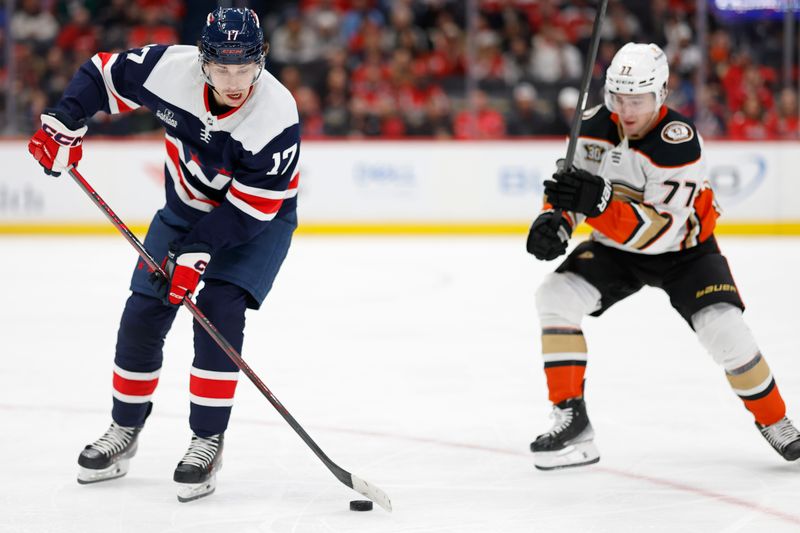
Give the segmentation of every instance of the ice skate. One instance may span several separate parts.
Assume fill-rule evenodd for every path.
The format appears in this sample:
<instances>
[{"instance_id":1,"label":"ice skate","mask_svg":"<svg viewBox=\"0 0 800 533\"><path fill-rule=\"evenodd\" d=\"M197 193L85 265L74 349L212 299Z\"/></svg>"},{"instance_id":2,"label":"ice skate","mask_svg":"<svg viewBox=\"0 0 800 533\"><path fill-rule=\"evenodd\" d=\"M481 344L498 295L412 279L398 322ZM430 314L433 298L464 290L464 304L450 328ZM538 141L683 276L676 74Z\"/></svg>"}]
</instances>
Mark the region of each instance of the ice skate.
<instances>
[{"instance_id":1,"label":"ice skate","mask_svg":"<svg viewBox=\"0 0 800 533\"><path fill-rule=\"evenodd\" d=\"M782 457L788 461L793 461L800 458L800 431L798 431L787 417L783 417L782 419L775 423L768 426L762 426L756 423L761 433L770 444Z\"/></svg>"},{"instance_id":2,"label":"ice skate","mask_svg":"<svg viewBox=\"0 0 800 533\"><path fill-rule=\"evenodd\" d=\"M179 463L174 473L174 479L179 485L177 498L181 502L189 502L203 497L213 493L216 487L216 473L221 469L224 434L219 434L204 438L193 434L189 448L183 458Z\"/></svg>"},{"instance_id":3,"label":"ice skate","mask_svg":"<svg viewBox=\"0 0 800 533\"><path fill-rule=\"evenodd\" d=\"M555 419L553 427L546 433L538 436L530 446L531 450L534 454L534 464L537 469L544 470L549 470L593 464L599 461L599 452L593 442L594 433L588 417L584 400L580 398L572 398L554 405L552 415Z\"/></svg>"},{"instance_id":4,"label":"ice skate","mask_svg":"<svg viewBox=\"0 0 800 533\"><path fill-rule=\"evenodd\" d=\"M87 484L114 479L124 476L128 471L130 458L135 455L138 445L138 435L143 427L125 427L112 422L105 434L93 443L86 446L79 456L78 463L80 467L77 480L81 484Z\"/></svg>"}]
</instances>

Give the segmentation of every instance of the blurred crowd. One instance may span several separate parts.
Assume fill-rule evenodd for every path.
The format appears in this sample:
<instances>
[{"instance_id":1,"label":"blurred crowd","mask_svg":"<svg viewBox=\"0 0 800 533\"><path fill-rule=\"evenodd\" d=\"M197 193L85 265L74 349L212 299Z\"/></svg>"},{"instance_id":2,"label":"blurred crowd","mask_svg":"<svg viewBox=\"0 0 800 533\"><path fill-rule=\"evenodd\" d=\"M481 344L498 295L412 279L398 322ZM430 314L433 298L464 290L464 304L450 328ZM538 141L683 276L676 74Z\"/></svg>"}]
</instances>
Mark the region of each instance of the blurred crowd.
<instances>
[{"instance_id":1,"label":"blurred crowd","mask_svg":"<svg viewBox=\"0 0 800 533\"><path fill-rule=\"evenodd\" d=\"M596 2L585 0L302 0L297 2L259 0L225 4L251 6L261 18L270 46L267 67L294 95L300 111L303 138L401 138L490 139L521 136L565 136L579 98L578 87L590 38ZM743 139L798 139L797 71L790 80L782 79L783 29L782 21L721 22L710 16L703 50L696 34L696 0L610 0L589 97L590 106L601 102L605 69L620 46L630 41L657 43L667 52L671 68L669 105L695 120L701 133L708 137ZM10 35L16 64L11 86L16 99L17 133L30 133L38 127L38 116L44 108L55 103L77 67L98 51L118 51L151 43L196 43L207 13L218 4L207 0L17 0L13 14L0 10L0 43ZM99 113L92 121L89 133L108 135L150 134L161 126L147 113L141 111L113 117ZM5 56L0 59L0 81L5 82L10 74Z\"/></svg>"}]
</instances>

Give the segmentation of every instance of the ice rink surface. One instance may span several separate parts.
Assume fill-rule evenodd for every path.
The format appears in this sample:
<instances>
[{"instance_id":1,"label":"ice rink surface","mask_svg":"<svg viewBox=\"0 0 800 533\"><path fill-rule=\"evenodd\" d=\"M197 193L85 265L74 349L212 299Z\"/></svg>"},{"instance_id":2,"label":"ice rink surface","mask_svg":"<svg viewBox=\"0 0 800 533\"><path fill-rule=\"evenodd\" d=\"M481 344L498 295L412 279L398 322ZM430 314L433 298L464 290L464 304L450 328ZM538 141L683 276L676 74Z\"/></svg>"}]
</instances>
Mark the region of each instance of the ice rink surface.
<instances>
[{"instance_id":1,"label":"ice rink surface","mask_svg":"<svg viewBox=\"0 0 800 533\"><path fill-rule=\"evenodd\" d=\"M298 237L262 311L249 313L243 356L334 462L388 492L395 511L349 512L347 502L360 496L338 482L243 375L240 381L216 494L188 504L178 504L171 476L188 443L188 371L192 357L190 315L181 311L165 348L165 359L153 413L141 435L139 451L126 478L90 486L76 484L77 456L82 447L102 434L110 421L111 372L116 331L135 255L120 236L90 238L1 238L0 273L5 283L0 310L3 346L0 362L0 533L15 533L450 532L454 533L575 532L800 532L800 464L786 463L767 445L714 362L703 352L690 329L670 307L666 295L648 288L583 325L590 351L587 375L587 403L602 457L598 465L568 471L535 471L527 444L550 426L533 293L541 278L557 264L538 262L524 252L524 238L328 238ZM800 241L791 239L733 239L719 238L748 307L747 317L793 416L800 421L800 324L797 313Z\"/></svg>"}]
</instances>

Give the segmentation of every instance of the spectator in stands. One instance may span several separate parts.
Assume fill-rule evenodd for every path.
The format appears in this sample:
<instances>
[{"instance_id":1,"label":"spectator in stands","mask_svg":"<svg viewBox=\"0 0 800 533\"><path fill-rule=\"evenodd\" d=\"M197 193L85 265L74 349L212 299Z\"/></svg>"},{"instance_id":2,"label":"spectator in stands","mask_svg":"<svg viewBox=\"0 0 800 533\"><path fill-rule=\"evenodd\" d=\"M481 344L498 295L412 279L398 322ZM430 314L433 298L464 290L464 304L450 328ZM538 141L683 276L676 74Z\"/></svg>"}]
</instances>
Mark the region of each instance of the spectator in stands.
<instances>
[{"instance_id":1,"label":"spectator in stands","mask_svg":"<svg viewBox=\"0 0 800 533\"><path fill-rule=\"evenodd\" d=\"M350 97L349 80L348 74L344 67L339 66L330 70L327 75L325 87L323 94L323 99L326 100L325 105L328 106L327 99L333 95L340 96L346 101L348 101Z\"/></svg>"},{"instance_id":2,"label":"spectator in stands","mask_svg":"<svg viewBox=\"0 0 800 533\"><path fill-rule=\"evenodd\" d=\"M510 43L517 39L521 40L527 43L531 37L531 29L528 23L525 12L521 5L514 5L514 3L508 3L503 5L497 17L495 17L497 22L491 22L501 36L504 50L509 50L511 47Z\"/></svg>"},{"instance_id":3,"label":"spectator in stands","mask_svg":"<svg viewBox=\"0 0 800 533\"><path fill-rule=\"evenodd\" d=\"M501 138L505 133L505 122L501 113L493 107L484 91L476 89L470 95L468 108L461 111L456 115L454 122L454 134L456 139L494 139Z\"/></svg>"},{"instance_id":4,"label":"spectator in stands","mask_svg":"<svg viewBox=\"0 0 800 533\"><path fill-rule=\"evenodd\" d=\"M350 102L350 117L349 134L350 138L380 137L382 132L381 118L379 114L379 110L376 104L371 105L365 100L355 95Z\"/></svg>"},{"instance_id":5,"label":"spectator in stands","mask_svg":"<svg viewBox=\"0 0 800 533\"><path fill-rule=\"evenodd\" d=\"M768 121L769 126L778 138L787 139L796 139L800 138L800 118L798 115L798 102L797 93L793 88L786 87L781 90L775 112L770 114Z\"/></svg>"},{"instance_id":6,"label":"spectator in stands","mask_svg":"<svg viewBox=\"0 0 800 533\"><path fill-rule=\"evenodd\" d=\"M70 19L68 23L63 26L56 40L56 47L64 51L77 53L80 58L87 59L98 49L98 27L92 24L90 11L80 4L72 4L70 7Z\"/></svg>"},{"instance_id":7,"label":"spectator in stands","mask_svg":"<svg viewBox=\"0 0 800 533\"><path fill-rule=\"evenodd\" d=\"M670 65L670 72L685 76L691 75L700 65L703 59L702 54L699 48L692 40L692 32L689 26L683 20L675 23L673 27L667 30L667 34L668 42L664 50L668 58Z\"/></svg>"},{"instance_id":8,"label":"spectator in stands","mask_svg":"<svg viewBox=\"0 0 800 533\"><path fill-rule=\"evenodd\" d=\"M351 121L350 112L348 106L348 100L345 94L340 92L330 93L325 101L325 105L322 112L323 128L324 135L330 137L346 137L350 132L350 125Z\"/></svg>"},{"instance_id":9,"label":"spectator in stands","mask_svg":"<svg viewBox=\"0 0 800 533\"><path fill-rule=\"evenodd\" d=\"M511 136L522 136L551 135L554 128L554 118L549 109L542 110L542 102L538 102L535 88L530 83L522 83L515 87L513 93L513 104L507 115L506 124L507 124L506 133Z\"/></svg>"},{"instance_id":10,"label":"spectator in stands","mask_svg":"<svg viewBox=\"0 0 800 533\"><path fill-rule=\"evenodd\" d=\"M467 3L447 0L250 0L249 5L262 13L273 47L267 67L312 108L320 108L306 119L311 135L388 135L472 138L505 131L503 115L513 105L524 108L527 89L513 90L521 84L535 84L537 95L533 110L551 118L544 134L565 135L572 116L565 121L555 105L564 87L577 83L583 70L582 50L587 50L596 5L594 0L480 0L476 31L467 36ZM693 32L696 22L695 0L611 0L588 98L589 107L601 103L603 74L621 41L656 42L664 47L676 76L670 79L671 103L690 116L705 136L724 136L728 125L742 138L797 137L796 93L777 90L777 74L780 70L782 21L762 21L755 25L733 27L710 18L707 50L700 50ZM19 132L35 129L42 97L51 102L79 63L95 48L113 52L154 42L196 44L196 23L188 24L198 12L207 13L218 2L208 0L112 0L84 2L72 0L17 0L17 11L4 14L15 43L16 79L12 83L20 117L16 121ZM142 132L160 127L154 122L129 114L116 117L98 117L101 127L91 131L109 133L126 130L115 121ZM548 121L528 121L507 113L508 135L539 135L531 125ZM470 69L485 97L468 97L466 50L475 51ZM696 96L699 60L707 55L707 78ZM484 101L486 108L471 110L471 101ZM750 118L759 116L766 122L760 127ZM5 55L0 53L0 74L2 78ZM759 106L745 100L754 94ZM4 27L0 14L0 37Z\"/></svg>"},{"instance_id":11,"label":"spectator in stands","mask_svg":"<svg viewBox=\"0 0 800 533\"><path fill-rule=\"evenodd\" d=\"M132 27L128 39L128 48L138 48L153 43L165 44L165 45L178 43L178 35L174 27L168 23L169 17L169 13L164 6L157 4L149 4L141 10L141 19L140 23Z\"/></svg>"},{"instance_id":12,"label":"spectator in stands","mask_svg":"<svg viewBox=\"0 0 800 533\"><path fill-rule=\"evenodd\" d=\"M11 35L14 41L32 45L37 52L42 52L50 47L58 33L59 27L57 20L50 12L42 8L40 0L22 0L20 7L11 17Z\"/></svg>"},{"instance_id":13,"label":"spectator in stands","mask_svg":"<svg viewBox=\"0 0 800 533\"><path fill-rule=\"evenodd\" d=\"M691 80L674 71L670 71L670 75L668 79L669 103L669 107L687 116L694 116L695 98L694 94L695 90L694 85Z\"/></svg>"},{"instance_id":14,"label":"spectator in stands","mask_svg":"<svg viewBox=\"0 0 800 533\"><path fill-rule=\"evenodd\" d=\"M425 64L417 63L412 66L410 78L394 87L396 98L397 108L404 120L406 134L414 136L433 136L437 134L441 119L445 116L444 112L449 108L448 98L445 92L435 83L430 75L425 69Z\"/></svg>"},{"instance_id":15,"label":"spectator in stands","mask_svg":"<svg viewBox=\"0 0 800 533\"><path fill-rule=\"evenodd\" d=\"M648 42L652 42L664 48L668 42L665 33L665 26L664 22L668 19L672 12L670 6L671 0L651 0L647 2L632 2L628 3L628 10L636 17L640 24L640 35Z\"/></svg>"},{"instance_id":16,"label":"spectator in stands","mask_svg":"<svg viewBox=\"0 0 800 533\"><path fill-rule=\"evenodd\" d=\"M270 49L271 60L279 64L293 64L297 66L302 66L314 62L322 57L322 47L316 31L311 27L305 25L298 9L288 9L285 14L285 20L275 30L269 39L271 44Z\"/></svg>"},{"instance_id":17,"label":"spectator in stands","mask_svg":"<svg viewBox=\"0 0 800 533\"><path fill-rule=\"evenodd\" d=\"M544 25L539 33L535 35L532 42L531 67L532 78L535 83L548 84L552 85L558 83L573 82L579 80L583 69L581 53L576 47L567 41L565 32L560 28L549 25Z\"/></svg>"},{"instance_id":18,"label":"spectator in stands","mask_svg":"<svg viewBox=\"0 0 800 533\"><path fill-rule=\"evenodd\" d=\"M385 26L385 17L381 11L370 6L370 0L351 0L351 7L345 14L342 20L341 28L342 36L346 44L350 45L352 39L356 37L362 27L366 22L370 22L379 27Z\"/></svg>"},{"instance_id":19,"label":"spectator in stands","mask_svg":"<svg viewBox=\"0 0 800 533\"><path fill-rule=\"evenodd\" d=\"M772 108L774 101L771 89L768 85L768 81L774 81L775 75L773 70L767 67L754 64L751 54L746 50L740 50L733 57L731 63L725 71L722 79L729 111L734 112L742 108L747 97L751 95L758 99L761 107L768 109Z\"/></svg>"},{"instance_id":20,"label":"spectator in stands","mask_svg":"<svg viewBox=\"0 0 800 533\"><path fill-rule=\"evenodd\" d=\"M100 33L100 49L111 51L125 49L128 41L128 33L133 21L135 20L129 0L113 0L99 11L97 18L97 23L102 30Z\"/></svg>"},{"instance_id":21,"label":"spectator in stands","mask_svg":"<svg viewBox=\"0 0 800 533\"><path fill-rule=\"evenodd\" d=\"M422 54L428 51L428 40L424 31L420 28L414 25L413 11L409 6L398 2L392 9L389 26L381 32L381 46L382 50L392 50L401 47L407 48L415 54Z\"/></svg>"},{"instance_id":22,"label":"spectator in stands","mask_svg":"<svg viewBox=\"0 0 800 533\"><path fill-rule=\"evenodd\" d=\"M575 113L579 103L580 96L580 92L576 87L563 87L559 93L557 101L558 109L550 135L567 136L570 134Z\"/></svg>"},{"instance_id":23,"label":"spectator in stands","mask_svg":"<svg viewBox=\"0 0 800 533\"><path fill-rule=\"evenodd\" d=\"M637 18L621 3L617 1L614 1L609 4L606 17L603 23L601 36L604 40L613 41L618 48L629 42L639 42L643 40L641 36L641 26Z\"/></svg>"},{"instance_id":24,"label":"spectator in stands","mask_svg":"<svg viewBox=\"0 0 800 533\"><path fill-rule=\"evenodd\" d=\"M303 82L301 72L299 68L291 64L288 64L281 69L279 76L280 81L295 98L297 97L297 93Z\"/></svg>"},{"instance_id":25,"label":"spectator in stands","mask_svg":"<svg viewBox=\"0 0 800 533\"><path fill-rule=\"evenodd\" d=\"M349 106L350 98L348 84L348 74L344 67L338 66L328 71L323 97L323 130L326 136L341 137L348 135L350 131L351 116Z\"/></svg>"},{"instance_id":26,"label":"spectator in stands","mask_svg":"<svg viewBox=\"0 0 800 533\"><path fill-rule=\"evenodd\" d=\"M503 55L503 79L506 85L512 87L529 78L530 50L528 44L528 40L518 35L509 41L509 49Z\"/></svg>"},{"instance_id":27,"label":"spectator in stands","mask_svg":"<svg viewBox=\"0 0 800 533\"><path fill-rule=\"evenodd\" d=\"M302 86L297 89L294 94L297 103L300 121L301 134L303 139L318 139L324 137L324 122L320 107L319 97L310 87Z\"/></svg>"},{"instance_id":28,"label":"spectator in stands","mask_svg":"<svg viewBox=\"0 0 800 533\"><path fill-rule=\"evenodd\" d=\"M351 89L355 95L363 97L369 94L375 94L382 93L392 90L389 81L391 69L385 64L383 56L379 50L372 50L364 59L352 72L350 79ZM410 67L410 54L404 50L401 52L408 56L408 64Z\"/></svg>"},{"instance_id":29,"label":"spectator in stands","mask_svg":"<svg viewBox=\"0 0 800 533\"><path fill-rule=\"evenodd\" d=\"M380 119L380 137L386 139L396 139L406 136L406 127L403 117L400 115L396 100L392 97L387 95L378 100L378 115Z\"/></svg>"},{"instance_id":30,"label":"spectator in stands","mask_svg":"<svg viewBox=\"0 0 800 533\"><path fill-rule=\"evenodd\" d=\"M430 36L432 44L432 50L426 60L428 70L431 74L445 85L451 87L464 85L461 78L466 71L464 52L464 34L446 15L438 18L439 25L430 31Z\"/></svg>"},{"instance_id":31,"label":"spectator in stands","mask_svg":"<svg viewBox=\"0 0 800 533\"><path fill-rule=\"evenodd\" d=\"M741 111L736 112L728 124L728 134L729 138L737 140L768 140L776 137L776 133L769 124L765 123L766 114L764 109L758 96L754 93L750 93L745 96L743 107Z\"/></svg>"},{"instance_id":32,"label":"spectator in stands","mask_svg":"<svg viewBox=\"0 0 800 533\"><path fill-rule=\"evenodd\" d=\"M729 33L721 29L717 29L709 35L708 58L709 66L713 67L722 65L726 65L730 62L731 50L731 38ZM718 71L718 77L725 73Z\"/></svg>"},{"instance_id":33,"label":"spectator in stands","mask_svg":"<svg viewBox=\"0 0 800 533\"><path fill-rule=\"evenodd\" d=\"M497 33L489 30L481 32L475 36L475 45L476 53L470 72L482 90L495 94L501 94L505 92L506 86L504 78L505 68L503 57L500 48L500 38Z\"/></svg>"},{"instance_id":34,"label":"spectator in stands","mask_svg":"<svg viewBox=\"0 0 800 533\"><path fill-rule=\"evenodd\" d=\"M43 78L39 87L46 95L49 102L56 101L60 98L63 92L74 73L73 69L66 59L67 54L63 48L57 47L52 47L46 54L45 66L47 74Z\"/></svg>"},{"instance_id":35,"label":"spectator in stands","mask_svg":"<svg viewBox=\"0 0 800 533\"><path fill-rule=\"evenodd\" d=\"M440 94L431 98L427 102L425 123L416 131L417 135L436 138L437 139L449 139L453 137L453 120L450 111L450 100L443 91Z\"/></svg>"},{"instance_id":36,"label":"spectator in stands","mask_svg":"<svg viewBox=\"0 0 800 533\"><path fill-rule=\"evenodd\" d=\"M315 32L319 42L318 47L322 57L326 57L335 49L339 49L343 47L345 43L340 30L341 18L341 14L334 4L334 0L321 0L318 5L312 7L304 12L304 18Z\"/></svg>"},{"instance_id":37,"label":"spectator in stands","mask_svg":"<svg viewBox=\"0 0 800 533\"><path fill-rule=\"evenodd\" d=\"M697 96L697 111L694 122L699 133L706 138L718 138L723 136L726 132L726 110L722 100L720 84L709 84L701 88Z\"/></svg>"}]
</instances>

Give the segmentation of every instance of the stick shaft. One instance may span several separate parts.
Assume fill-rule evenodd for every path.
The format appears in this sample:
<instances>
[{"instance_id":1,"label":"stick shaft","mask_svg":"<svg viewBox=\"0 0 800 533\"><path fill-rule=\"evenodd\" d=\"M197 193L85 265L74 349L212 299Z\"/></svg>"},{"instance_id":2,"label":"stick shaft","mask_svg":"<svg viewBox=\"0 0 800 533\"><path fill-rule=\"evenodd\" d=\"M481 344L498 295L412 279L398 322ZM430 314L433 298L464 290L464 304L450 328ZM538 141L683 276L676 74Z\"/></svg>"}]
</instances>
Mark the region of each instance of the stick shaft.
<instances>
[{"instance_id":1,"label":"stick shaft","mask_svg":"<svg viewBox=\"0 0 800 533\"><path fill-rule=\"evenodd\" d=\"M250 380L282 416L307 445L336 477L347 486L353 488L352 475L334 463L322 450L307 433L244 360L238 352L224 337L188 296L183 301L183 305L225 353ZM68 173L80 187L104 213L111 222L134 248L149 268L168 278L160 266L147 251L139 240L75 168L71 168Z\"/></svg>"}]
</instances>

